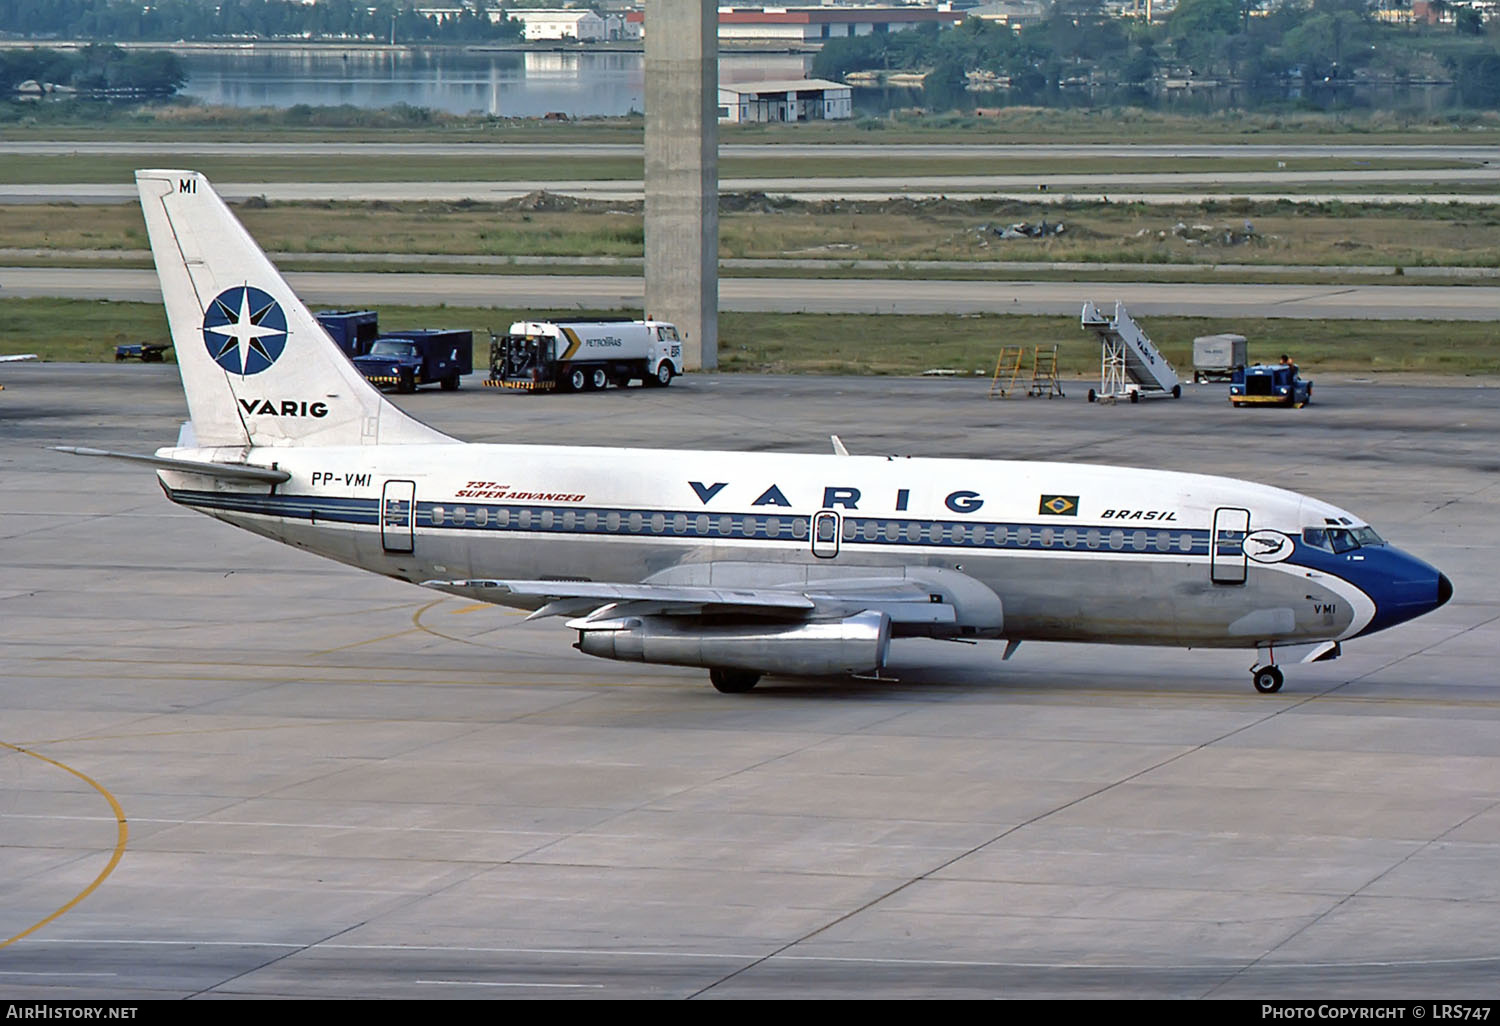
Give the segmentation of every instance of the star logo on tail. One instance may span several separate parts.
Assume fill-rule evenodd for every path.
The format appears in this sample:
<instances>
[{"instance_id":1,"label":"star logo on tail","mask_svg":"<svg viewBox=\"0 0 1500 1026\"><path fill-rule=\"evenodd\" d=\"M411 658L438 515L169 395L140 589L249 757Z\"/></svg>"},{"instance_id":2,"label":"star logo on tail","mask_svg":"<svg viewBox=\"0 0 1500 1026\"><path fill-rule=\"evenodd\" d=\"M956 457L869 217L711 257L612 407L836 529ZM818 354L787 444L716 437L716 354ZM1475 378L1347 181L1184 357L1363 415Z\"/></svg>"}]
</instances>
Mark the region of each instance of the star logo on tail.
<instances>
[{"instance_id":1,"label":"star logo on tail","mask_svg":"<svg viewBox=\"0 0 1500 1026\"><path fill-rule=\"evenodd\" d=\"M244 376L256 374L267 369L282 355L287 339L287 324L285 314L279 304L266 292L250 286L241 286L224 290L210 304L204 315L203 336L210 355L227 372Z\"/></svg>"}]
</instances>

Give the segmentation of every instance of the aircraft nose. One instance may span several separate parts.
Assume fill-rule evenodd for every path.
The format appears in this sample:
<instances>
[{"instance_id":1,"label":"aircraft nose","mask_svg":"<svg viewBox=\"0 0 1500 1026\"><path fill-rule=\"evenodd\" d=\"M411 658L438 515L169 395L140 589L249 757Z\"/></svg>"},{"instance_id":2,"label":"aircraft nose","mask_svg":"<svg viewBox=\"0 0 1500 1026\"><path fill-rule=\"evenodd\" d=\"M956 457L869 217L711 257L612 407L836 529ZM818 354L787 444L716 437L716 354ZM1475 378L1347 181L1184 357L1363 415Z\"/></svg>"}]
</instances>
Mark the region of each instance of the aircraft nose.
<instances>
[{"instance_id":1,"label":"aircraft nose","mask_svg":"<svg viewBox=\"0 0 1500 1026\"><path fill-rule=\"evenodd\" d=\"M1361 568L1361 576L1350 578L1374 600L1375 611L1371 620L1360 633L1367 634L1422 616L1442 606L1451 599L1454 589L1450 579L1431 565L1392 546L1382 549L1362 548L1363 560L1356 564Z\"/></svg>"}]
</instances>

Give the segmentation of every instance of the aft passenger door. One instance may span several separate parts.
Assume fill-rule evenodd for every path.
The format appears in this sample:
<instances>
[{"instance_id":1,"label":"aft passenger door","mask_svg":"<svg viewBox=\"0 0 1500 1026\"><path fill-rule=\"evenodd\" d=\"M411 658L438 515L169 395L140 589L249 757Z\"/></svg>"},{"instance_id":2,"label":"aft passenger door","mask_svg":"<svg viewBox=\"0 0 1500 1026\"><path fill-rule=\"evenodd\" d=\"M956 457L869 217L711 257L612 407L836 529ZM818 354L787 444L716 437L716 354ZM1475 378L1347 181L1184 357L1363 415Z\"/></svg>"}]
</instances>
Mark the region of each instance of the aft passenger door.
<instances>
[{"instance_id":1,"label":"aft passenger door","mask_svg":"<svg viewBox=\"0 0 1500 1026\"><path fill-rule=\"evenodd\" d=\"M390 480L384 484L380 512L380 521L382 544L387 553L410 553L414 552L415 484L411 481Z\"/></svg>"},{"instance_id":2,"label":"aft passenger door","mask_svg":"<svg viewBox=\"0 0 1500 1026\"><path fill-rule=\"evenodd\" d=\"M1211 580L1217 584L1243 584L1247 576L1247 562L1245 539L1249 532L1250 513L1247 509L1235 508L1220 508L1215 511L1211 543Z\"/></svg>"}]
</instances>

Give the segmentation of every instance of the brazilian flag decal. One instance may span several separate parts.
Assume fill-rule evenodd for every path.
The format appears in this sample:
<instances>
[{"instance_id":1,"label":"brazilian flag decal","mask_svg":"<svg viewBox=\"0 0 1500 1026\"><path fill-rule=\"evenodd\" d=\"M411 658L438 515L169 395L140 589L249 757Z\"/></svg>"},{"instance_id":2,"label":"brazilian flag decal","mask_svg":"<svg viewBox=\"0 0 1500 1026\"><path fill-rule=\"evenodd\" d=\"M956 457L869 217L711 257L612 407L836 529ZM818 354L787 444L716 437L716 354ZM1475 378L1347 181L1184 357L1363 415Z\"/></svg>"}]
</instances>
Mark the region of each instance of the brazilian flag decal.
<instances>
[{"instance_id":1,"label":"brazilian flag decal","mask_svg":"<svg viewBox=\"0 0 1500 1026\"><path fill-rule=\"evenodd\" d=\"M1041 495L1038 513L1044 515L1069 516L1077 516L1078 511L1079 495Z\"/></svg>"}]
</instances>

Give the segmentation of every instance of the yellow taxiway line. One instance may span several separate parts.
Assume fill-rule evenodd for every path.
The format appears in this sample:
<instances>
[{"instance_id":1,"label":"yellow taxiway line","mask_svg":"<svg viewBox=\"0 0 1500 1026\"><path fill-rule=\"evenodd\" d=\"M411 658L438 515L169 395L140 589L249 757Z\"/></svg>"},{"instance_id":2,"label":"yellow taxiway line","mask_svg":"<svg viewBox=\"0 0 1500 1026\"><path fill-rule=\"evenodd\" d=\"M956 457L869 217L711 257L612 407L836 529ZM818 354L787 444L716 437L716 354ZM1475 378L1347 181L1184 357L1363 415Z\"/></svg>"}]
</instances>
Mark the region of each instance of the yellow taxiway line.
<instances>
[{"instance_id":1,"label":"yellow taxiway line","mask_svg":"<svg viewBox=\"0 0 1500 1026\"><path fill-rule=\"evenodd\" d=\"M100 886L107 877L111 875L123 856L128 838L128 825L122 808L114 796L100 784L85 774L59 761L22 747L0 741L0 747L34 758L61 769L85 782L103 796L110 806L115 816L117 824L117 839L113 853L107 865L89 885L50 915L17 934L0 942L1 950L47 925L75 907Z\"/></svg>"}]
</instances>

